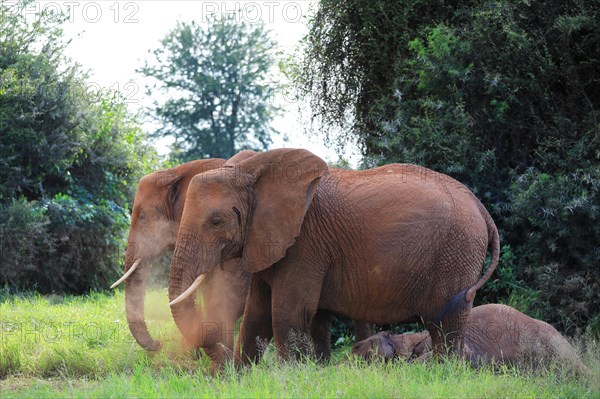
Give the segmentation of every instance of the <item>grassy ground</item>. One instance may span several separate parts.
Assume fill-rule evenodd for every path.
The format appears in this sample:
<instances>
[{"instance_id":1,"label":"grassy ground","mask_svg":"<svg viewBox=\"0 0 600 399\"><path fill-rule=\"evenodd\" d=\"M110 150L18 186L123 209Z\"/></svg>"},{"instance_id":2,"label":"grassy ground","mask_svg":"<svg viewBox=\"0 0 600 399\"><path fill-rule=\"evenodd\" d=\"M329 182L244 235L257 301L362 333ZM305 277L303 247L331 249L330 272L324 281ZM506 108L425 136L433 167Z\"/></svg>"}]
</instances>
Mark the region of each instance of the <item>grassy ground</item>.
<instances>
[{"instance_id":1,"label":"grassy ground","mask_svg":"<svg viewBox=\"0 0 600 399\"><path fill-rule=\"evenodd\" d=\"M336 351L334 360L327 367L310 362L278 364L271 348L259 365L237 372L231 369L215 377L206 374L206 360L196 360L182 349L180 337L171 319L165 292L151 290L146 304L150 331L165 343L165 347L158 355L150 356L140 349L130 335L124 316L124 300L122 292L116 292L114 296L99 294L83 297L45 297L9 298L0 303L0 394L1 398L20 397L297 397L584 397L600 397L600 345L589 338L583 346L583 358L594 372L588 379L575 379L557 369L529 372L508 367L497 370L486 369L474 370L462 362L453 359L427 364L415 363L365 364L347 355L347 348Z\"/></svg>"}]
</instances>

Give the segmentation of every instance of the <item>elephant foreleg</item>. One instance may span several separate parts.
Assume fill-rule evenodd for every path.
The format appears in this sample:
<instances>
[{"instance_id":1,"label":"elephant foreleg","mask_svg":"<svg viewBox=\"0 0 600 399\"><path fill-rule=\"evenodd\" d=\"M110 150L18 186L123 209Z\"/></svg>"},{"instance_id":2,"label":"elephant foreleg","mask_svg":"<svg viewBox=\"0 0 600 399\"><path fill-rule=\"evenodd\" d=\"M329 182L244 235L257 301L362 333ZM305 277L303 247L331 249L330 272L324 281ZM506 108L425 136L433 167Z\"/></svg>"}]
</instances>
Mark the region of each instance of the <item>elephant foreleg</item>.
<instances>
[{"instance_id":1,"label":"elephant foreleg","mask_svg":"<svg viewBox=\"0 0 600 399\"><path fill-rule=\"evenodd\" d=\"M332 316L329 312L323 311L317 311L317 312L311 323L311 334L314 344L315 354L318 360L322 362L328 361L331 355L331 346L330 342L331 338L331 332Z\"/></svg>"},{"instance_id":2,"label":"elephant foreleg","mask_svg":"<svg viewBox=\"0 0 600 399\"><path fill-rule=\"evenodd\" d=\"M318 295L308 296L310 299L306 302L307 298L305 297L301 300L294 300L289 298L302 298L296 291L288 292L285 301L283 295L277 295L273 292L273 331L276 348L279 356L281 360L299 359L301 356L313 353L314 349L313 342L311 338L311 326L317 312L318 299ZM324 343L322 337L329 333L322 333L319 344L319 350L323 350ZM330 320L325 324L329 325Z\"/></svg>"},{"instance_id":3,"label":"elephant foreleg","mask_svg":"<svg viewBox=\"0 0 600 399\"><path fill-rule=\"evenodd\" d=\"M226 362L234 359L232 348L233 348L234 322L230 322L228 323L208 323L203 326L203 335L204 339L202 348L206 354L212 361L211 367L212 371L220 370Z\"/></svg>"},{"instance_id":4,"label":"elephant foreleg","mask_svg":"<svg viewBox=\"0 0 600 399\"><path fill-rule=\"evenodd\" d=\"M324 362L330 359L331 353L331 329L333 316L330 313L323 310L318 310L311 324L311 334L314 344L315 354L318 360ZM372 325L364 322L354 321L355 343L366 339L373 335Z\"/></svg>"},{"instance_id":5,"label":"elephant foreleg","mask_svg":"<svg viewBox=\"0 0 600 399\"><path fill-rule=\"evenodd\" d=\"M321 265L307 262L308 254L300 254L292 249L287 252L286 259L278 263L274 271L264 277L271 280L273 335L278 356L281 360L298 359L304 356L314 354L314 345L311 328L313 324L317 330L318 351L329 349L324 338L329 336L330 317L321 316L313 323L319 304L323 280L327 270L327 265ZM308 270L312 273L298 273L299 270ZM321 327L316 326L324 321Z\"/></svg>"},{"instance_id":6,"label":"elephant foreleg","mask_svg":"<svg viewBox=\"0 0 600 399\"><path fill-rule=\"evenodd\" d=\"M249 291L245 306L244 315L240 330L239 344L236 350L236 360L242 364L257 363L260 359L266 346L273 336L271 308L271 292L270 287L257 277L252 276Z\"/></svg>"}]
</instances>

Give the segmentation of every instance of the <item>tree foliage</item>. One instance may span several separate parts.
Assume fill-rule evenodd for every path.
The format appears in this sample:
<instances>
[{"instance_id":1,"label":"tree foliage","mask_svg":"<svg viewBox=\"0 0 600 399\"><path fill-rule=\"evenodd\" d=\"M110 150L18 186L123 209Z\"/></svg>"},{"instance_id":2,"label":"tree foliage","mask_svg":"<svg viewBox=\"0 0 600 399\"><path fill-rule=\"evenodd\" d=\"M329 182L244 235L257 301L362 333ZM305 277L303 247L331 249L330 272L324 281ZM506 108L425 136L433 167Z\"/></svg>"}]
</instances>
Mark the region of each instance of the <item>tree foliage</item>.
<instances>
[{"instance_id":1,"label":"tree foliage","mask_svg":"<svg viewBox=\"0 0 600 399\"><path fill-rule=\"evenodd\" d=\"M82 292L91 288L104 288L117 274L123 253L134 183L140 175L157 164L154 152L145 143L140 127L112 92L95 93L88 89L86 74L64 55L65 44L60 26L65 16L41 13L34 22L27 22L18 9L30 3L24 2L12 7L2 4L0 11L0 283L18 289L37 289L42 292L57 291Z\"/></svg>"},{"instance_id":2,"label":"tree foliage","mask_svg":"<svg viewBox=\"0 0 600 399\"><path fill-rule=\"evenodd\" d=\"M361 140L366 166L392 162L413 162L444 172L467 184L491 211L502 233L503 258L495 280L485 285L478 300L512 302L522 309L565 328L590 326L600 333L600 276L598 194L600 155L600 2L546 1L445 2L375 0L321 0L319 9L311 22L296 83L310 97L315 118L327 125L342 126Z\"/></svg>"},{"instance_id":3,"label":"tree foliage","mask_svg":"<svg viewBox=\"0 0 600 399\"><path fill-rule=\"evenodd\" d=\"M274 56L273 52L275 44L262 24L251 25L243 22L236 22L235 14L209 20L205 27L195 22L181 22L161 41L162 47L153 51L154 61L146 63L140 72L155 79L156 83L150 90L154 93L158 92L168 97L166 101L155 101L153 113L160 126L155 135L159 137L175 137L174 151L182 161L210 157L227 158L244 149L266 150L271 141L272 130L270 123L277 110L272 101L276 89L273 75Z\"/></svg>"}]
</instances>

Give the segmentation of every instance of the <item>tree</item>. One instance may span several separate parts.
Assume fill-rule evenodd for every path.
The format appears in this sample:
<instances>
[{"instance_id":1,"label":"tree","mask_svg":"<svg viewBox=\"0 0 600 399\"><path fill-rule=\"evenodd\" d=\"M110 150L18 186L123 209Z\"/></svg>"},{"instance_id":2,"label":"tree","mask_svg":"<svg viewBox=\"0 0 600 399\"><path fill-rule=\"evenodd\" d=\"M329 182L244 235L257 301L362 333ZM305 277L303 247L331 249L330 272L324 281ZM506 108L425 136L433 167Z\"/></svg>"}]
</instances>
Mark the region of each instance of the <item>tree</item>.
<instances>
[{"instance_id":1,"label":"tree","mask_svg":"<svg viewBox=\"0 0 600 399\"><path fill-rule=\"evenodd\" d=\"M30 24L19 10L31 2L25 1L12 7L2 4L0 10L0 285L16 289L36 289L42 292L65 291L80 293L93 288L105 288L120 272L119 263L123 256L134 185L141 175L158 166L154 150L146 142L138 122L131 116L115 94L104 91L96 94L87 89L86 73L65 57L61 24L67 17L43 12Z\"/></svg>"},{"instance_id":2,"label":"tree","mask_svg":"<svg viewBox=\"0 0 600 399\"><path fill-rule=\"evenodd\" d=\"M272 68L274 64L273 51L275 45L262 24L252 25L244 23L236 23L234 15L209 20L207 25L203 27L194 22L178 22L176 27L161 41L162 47L154 50L155 61L152 66L148 61L140 71L145 75L156 79L157 83L148 90L156 97L155 90L169 97L165 102L154 102L154 116L161 125L154 137L175 137L174 149L182 161L210 157L229 157L243 149L265 150L271 142L271 136L274 132L269 123L277 111L272 101L275 91L274 82L268 80L273 74Z\"/></svg>"},{"instance_id":3,"label":"tree","mask_svg":"<svg viewBox=\"0 0 600 399\"><path fill-rule=\"evenodd\" d=\"M468 185L488 207L499 227L505 245L497 280L485 285L477 298L489 301L507 301L564 329L589 325L600 334L600 312L600 299L599 282L600 200L600 67L600 7L598 2L556 1L531 2L506 0L491 2L448 2L376 0L322 0L312 21L295 79L301 91L310 98L315 118L324 122L325 128L341 126L361 141L366 166L392 162L414 162L448 174Z\"/></svg>"}]
</instances>

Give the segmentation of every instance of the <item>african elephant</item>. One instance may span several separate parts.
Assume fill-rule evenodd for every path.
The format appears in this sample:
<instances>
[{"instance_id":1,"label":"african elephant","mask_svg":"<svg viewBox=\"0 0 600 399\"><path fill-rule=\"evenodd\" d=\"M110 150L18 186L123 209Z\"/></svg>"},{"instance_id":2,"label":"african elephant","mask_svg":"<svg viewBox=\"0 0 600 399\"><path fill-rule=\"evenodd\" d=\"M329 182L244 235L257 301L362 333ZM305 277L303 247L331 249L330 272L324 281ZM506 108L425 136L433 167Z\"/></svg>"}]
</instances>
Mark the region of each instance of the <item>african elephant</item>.
<instances>
[{"instance_id":1,"label":"african elephant","mask_svg":"<svg viewBox=\"0 0 600 399\"><path fill-rule=\"evenodd\" d=\"M257 153L253 151L241 151L229 160L215 159L192 161L170 169L155 172L144 177L140 180L133 207L125 265L125 274L112 287L125 280L126 314L129 327L136 341L146 350L155 351L161 348L161 341L153 340L147 328L144 316L144 296L149 262L164 251L173 249L183 209L183 205L190 180L194 175L226 165L232 165ZM242 269L235 267L235 259L225 263L224 268L216 268L203 282L201 292L203 308L200 312L190 316L186 335L193 338L187 342L197 348L203 348L211 360L219 359L228 351L233 350L235 325L242 315L251 275ZM323 311L319 320L315 323L312 335L316 345L316 351L324 358L328 358L330 353L329 332L332 317ZM372 333L365 323L358 323L356 329L357 341L368 338Z\"/></svg>"},{"instance_id":2,"label":"african elephant","mask_svg":"<svg viewBox=\"0 0 600 399\"><path fill-rule=\"evenodd\" d=\"M150 336L144 317L144 300L148 266L151 260L166 250L174 250L175 243L187 190L190 180L197 174L223 166L226 161L222 159L207 159L189 162L173 168L155 172L141 178L137 189L132 211L128 243L124 266L125 274L110 287L113 288L125 280L126 315L130 331L140 346L149 351L160 350L161 343ZM247 274L238 276L225 273L220 268L210 280L214 286L227 283L231 287L247 286L249 279ZM225 311L234 314L240 312L244 305L245 295L240 302L237 297L232 299L230 308ZM234 163L255 154L253 151L242 151L227 162Z\"/></svg>"},{"instance_id":3,"label":"african elephant","mask_svg":"<svg viewBox=\"0 0 600 399\"><path fill-rule=\"evenodd\" d=\"M589 374L587 367L583 364L570 344L557 330L547 323L530 317L509 306L497 304L488 304L473 308L467 321L464 338L464 356L475 366L492 363L499 364L506 363L517 364L524 361L532 362L536 365L557 361L580 373ZM422 356L428 353L431 348L431 338L428 331L417 333L393 335L388 332L381 332L354 345L352 352L366 359L379 358L389 360L395 358L409 359Z\"/></svg>"},{"instance_id":4,"label":"african elephant","mask_svg":"<svg viewBox=\"0 0 600 399\"><path fill-rule=\"evenodd\" d=\"M169 297L174 320L185 336L186 315L193 311L195 304L190 295L206 275L228 259L240 258L238 265L252 275L241 328L238 354L242 362L255 361L261 356L257 341L273 338L282 360L290 357L288 344L291 331L308 335L317 309L372 323L390 323L423 321L432 336L436 350L441 350L443 333L459 351L464 327L476 291L490 276L498 263L499 241L497 229L486 209L466 187L450 177L415 165L394 164L363 171L329 170L325 162L308 151L299 149L277 149L258 154L231 167L208 171L193 178L188 190L169 277ZM489 243L491 246L491 262L485 274L481 275Z\"/></svg>"}]
</instances>

